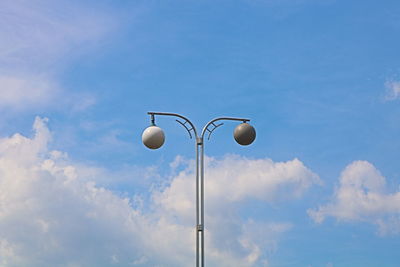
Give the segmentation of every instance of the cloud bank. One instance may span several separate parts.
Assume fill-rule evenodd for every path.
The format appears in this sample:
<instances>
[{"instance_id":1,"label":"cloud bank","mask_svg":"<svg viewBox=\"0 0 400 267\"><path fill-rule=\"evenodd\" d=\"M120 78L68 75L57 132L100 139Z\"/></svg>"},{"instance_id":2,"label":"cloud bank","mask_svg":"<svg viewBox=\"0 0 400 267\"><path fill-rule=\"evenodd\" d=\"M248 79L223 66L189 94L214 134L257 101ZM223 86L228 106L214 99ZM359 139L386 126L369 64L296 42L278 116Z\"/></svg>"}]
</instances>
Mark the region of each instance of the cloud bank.
<instances>
[{"instance_id":1,"label":"cloud bank","mask_svg":"<svg viewBox=\"0 0 400 267\"><path fill-rule=\"evenodd\" d=\"M52 137L46 125L47 119L36 118L34 125L34 136L30 138L17 134L0 140L0 266L188 266L194 263L194 184L192 162L179 158L172 164L176 172L164 186L152 188L150 205L140 205L144 200L137 196L125 197L95 184L98 176L111 174L98 168L74 163L62 152L49 150L48 144ZM207 199L206 221L207 263L213 266L267 266L266 251L274 251L279 235L291 229L291 222L258 221L251 218L241 219L234 207L248 197L270 202L279 198L279 192L284 191L295 197L299 197L313 184L319 182L318 177L297 160L275 163L268 159L251 160L237 156L228 156L222 159L207 158L207 181L206 185Z\"/></svg>"},{"instance_id":2,"label":"cloud bank","mask_svg":"<svg viewBox=\"0 0 400 267\"><path fill-rule=\"evenodd\" d=\"M339 185L334 194L331 203L321 206L317 209L310 209L308 212L315 222L322 223L326 217L331 216L341 221L350 222L365 222L377 225L379 234L383 235L388 234L400 234L400 192L388 193L386 186L386 180L376 168L370 163L366 161L355 161L347 166L342 173L339 179Z\"/></svg>"}]
</instances>

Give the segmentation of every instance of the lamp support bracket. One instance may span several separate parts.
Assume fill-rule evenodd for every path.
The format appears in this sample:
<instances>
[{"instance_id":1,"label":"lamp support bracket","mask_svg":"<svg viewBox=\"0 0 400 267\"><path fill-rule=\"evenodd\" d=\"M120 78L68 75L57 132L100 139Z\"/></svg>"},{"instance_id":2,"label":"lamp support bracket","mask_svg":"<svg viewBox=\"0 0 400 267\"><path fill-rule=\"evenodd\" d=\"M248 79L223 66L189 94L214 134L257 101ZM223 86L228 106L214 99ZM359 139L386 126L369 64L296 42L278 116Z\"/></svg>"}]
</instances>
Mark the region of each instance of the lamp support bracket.
<instances>
[{"instance_id":1,"label":"lamp support bracket","mask_svg":"<svg viewBox=\"0 0 400 267\"><path fill-rule=\"evenodd\" d=\"M188 121L182 122L180 120L176 119L176 121L184 127L187 131L189 135L190 139L192 139L192 136L191 131L194 130L193 127L190 128L186 125Z\"/></svg>"}]
</instances>

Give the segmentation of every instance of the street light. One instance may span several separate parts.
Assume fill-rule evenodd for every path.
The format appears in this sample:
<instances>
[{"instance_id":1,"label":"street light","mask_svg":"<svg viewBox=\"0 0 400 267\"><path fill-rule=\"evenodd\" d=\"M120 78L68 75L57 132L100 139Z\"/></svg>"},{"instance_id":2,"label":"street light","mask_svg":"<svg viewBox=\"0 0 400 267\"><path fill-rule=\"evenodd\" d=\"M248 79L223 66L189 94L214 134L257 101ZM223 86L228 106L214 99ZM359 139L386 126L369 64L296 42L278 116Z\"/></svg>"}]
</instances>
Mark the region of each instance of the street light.
<instances>
[{"instance_id":1,"label":"street light","mask_svg":"<svg viewBox=\"0 0 400 267\"><path fill-rule=\"evenodd\" d=\"M234 121L242 121L235 129L233 134L235 141L241 145L250 145L255 140L256 134L255 128L248 123L249 119L228 117L222 117L216 118L208 122L204 127L200 135L198 133L192 122L184 116L175 113L155 112L147 112L151 117L151 126L145 129L142 135L142 141L145 146L151 149L158 149L164 144L165 136L161 128L155 125L155 115L166 116L172 116L180 119L175 120L182 125L186 129L189 134L189 137L192 138L192 132L195 138L196 143L196 267L204 267L204 141L204 137L207 132L208 134L207 139L209 139L213 131L224 123L215 124L219 121L225 120Z\"/></svg>"}]
</instances>

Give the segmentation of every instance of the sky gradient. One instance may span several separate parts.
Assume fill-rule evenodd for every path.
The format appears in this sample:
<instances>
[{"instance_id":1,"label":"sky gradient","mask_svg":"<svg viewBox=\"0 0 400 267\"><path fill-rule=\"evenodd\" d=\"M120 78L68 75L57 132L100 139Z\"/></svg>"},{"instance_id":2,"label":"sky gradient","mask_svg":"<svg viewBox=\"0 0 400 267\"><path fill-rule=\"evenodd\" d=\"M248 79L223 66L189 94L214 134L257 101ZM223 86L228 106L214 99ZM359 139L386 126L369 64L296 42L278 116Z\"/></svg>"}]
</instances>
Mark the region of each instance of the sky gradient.
<instances>
[{"instance_id":1,"label":"sky gradient","mask_svg":"<svg viewBox=\"0 0 400 267\"><path fill-rule=\"evenodd\" d=\"M146 111L176 112L190 118L200 130L210 119L221 116L249 117L257 132L257 139L251 146L242 147L235 143L232 134L236 122L228 122L216 130L205 144L206 266L268 267L293 266L331 267L362 266L398 266L400 242L400 171L399 167L400 99L400 4L396 1L281 0L181 1L91 1L5 0L0 3L0 218L0 266L128 266L165 267L194 266L195 185L194 172L194 141L189 139L185 130L171 118L158 117L156 122L166 133L166 142L161 149L152 152L141 144L141 132L151 123Z\"/></svg>"}]
</instances>

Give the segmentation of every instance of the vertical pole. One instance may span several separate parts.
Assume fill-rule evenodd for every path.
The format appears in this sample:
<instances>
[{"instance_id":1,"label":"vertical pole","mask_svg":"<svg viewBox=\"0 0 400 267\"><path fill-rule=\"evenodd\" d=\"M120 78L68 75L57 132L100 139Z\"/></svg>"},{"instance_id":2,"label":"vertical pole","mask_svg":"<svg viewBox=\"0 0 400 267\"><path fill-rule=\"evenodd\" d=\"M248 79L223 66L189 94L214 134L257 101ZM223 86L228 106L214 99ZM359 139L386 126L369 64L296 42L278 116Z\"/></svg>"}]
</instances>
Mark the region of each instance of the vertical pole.
<instances>
[{"instance_id":1,"label":"vertical pole","mask_svg":"<svg viewBox=\"0 0 400 267\"><path fill-rule=\"evenodd\" d=\"M204 262L204 254L205 256L204 249L204 148L203 137L201 141L200 154L200 193L201 213L200 219L201 229L200 235L201 243L200 255L201 259L201 267L204 267L205 263Z\"/></svg>"},{"instance_id":2,"label":"vertical pole","mask_svg":"<svg viewBox=\"0 0 400 267\"><path fill-rule=\"evenodd\" d=\"M199 160L200 162L199 153L199 145L200 147L199 140L199 139L196 135L196 232L195 230L196 236L196 267L200 267L200 261L199 257L200 251L200 245L199 230L200 214L200 210L199 199L200 201L199 194L199 186L200 178L199 169L200 165Z\"/></svg>"},{"instance_id":3,"label":"vertical pole","mask_svg":"<svg viewBox=\"0 0 400 267\"><path fill-rule=\"evenodd\" d=\"M196 142L196 267L204 267L204 231L203 233L204 227L204 184L203 180L204 172L204 149L203 138L196 137Z\"/></svg>"}]
</instances>

